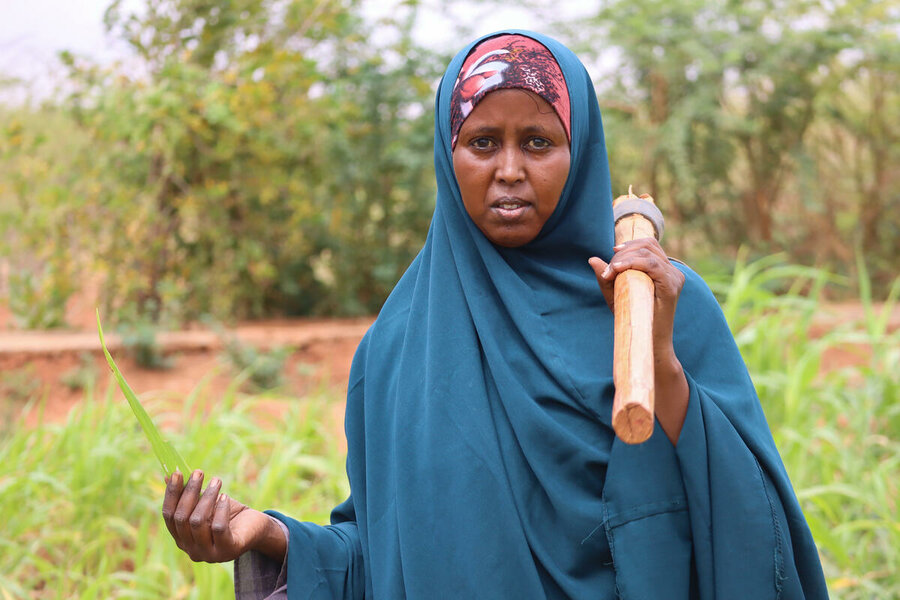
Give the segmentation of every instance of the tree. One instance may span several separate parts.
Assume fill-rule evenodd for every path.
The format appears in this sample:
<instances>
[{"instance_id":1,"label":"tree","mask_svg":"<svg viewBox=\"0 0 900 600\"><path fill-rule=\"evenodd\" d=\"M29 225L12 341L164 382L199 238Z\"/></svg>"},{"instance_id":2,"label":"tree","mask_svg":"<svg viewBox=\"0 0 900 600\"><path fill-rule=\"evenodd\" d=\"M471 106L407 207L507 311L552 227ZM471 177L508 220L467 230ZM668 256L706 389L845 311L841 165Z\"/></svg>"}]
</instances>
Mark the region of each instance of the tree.
<instances>
[{"instance_id":1,"label":"tree","mask_svg":"<svg viewBox=\"0 0 900 600\"><path fill-rule=\"evenodd\" d=\"M624 189L629 182L653 191L661 200L676 234L669 241L682 251L707 248L706 241L719 248L748 244L760 252L789 247L797 259L843 260L852 255L847 213L860 220L866 252L885 253L896 238L896 229L884 223L890 199L898 194L898 183L885 168L897 154L896 98L898 64L897 29L900 7L896 1L823 3L804 0L713 1L612 0L603 3L592 18L559 26L566 36L579 41L582 56L614 51L618 62L599 83L616 189ZM814 241L818 232L810 223L825 221L838 240ZM854 188L851 211L846 196L837 201L833 194ZM862 200L863 189L878 200Z\"/></svg>"},{"instance_id":2,"label":"tree","mask_svg":"<svg viewBox=\"0 0 900 600\"><path fill-rule=\"evenodd\" d=\"M409 32L415 19L415 3L398 12L399 17L378 24L380 44L368 33L357 4L347 0L291 1L237 0L225 3L200 0L148 0L142 12L126 14L117 0L107 11L107 27L130 43L139 61L131 76L121 69L105 72L65 55L76 88L67 105L94 137L98 150L91 176L105 183L91 199L99 229L96 256L106 275L106 297L122 311L161 318L164 312L185 319L208 313L223 317L326 312L355 313L375 311L423 240L433 200L429 156L431 128L427 113L439 61L413 43Z\"/></svg>"}]
</instances>

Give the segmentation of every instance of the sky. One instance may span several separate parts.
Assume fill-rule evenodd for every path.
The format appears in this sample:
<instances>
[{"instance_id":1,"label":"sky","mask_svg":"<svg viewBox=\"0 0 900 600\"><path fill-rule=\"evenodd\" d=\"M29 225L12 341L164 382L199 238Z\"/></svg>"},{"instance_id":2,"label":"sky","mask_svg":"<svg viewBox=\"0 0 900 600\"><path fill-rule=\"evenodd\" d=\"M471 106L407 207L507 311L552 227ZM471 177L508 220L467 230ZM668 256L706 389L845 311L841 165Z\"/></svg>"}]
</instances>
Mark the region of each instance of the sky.
<instances>
[{"instance_id":1,"label":"sky","mask_svg":"<svg viewBox=\"0 0 900 600\"><path fill-rule=\"evenodd\" d=\"M59 70L57 53L67 49L106 62L125 54L125 48L106 38L102 20L104 12L111 0L0 0L0 76L7 78L12 77L29 82L37 96L44 96L52 90L55 73ZM15 90L7 90L2 96L6 99L19 97L20 93Z\"/></svg>"},{"instance_id":2,"label":"sky","mask_svg":"<svg viewBox=\"0 0 900 600\"><path fill-rule=\"evenodd\" d=\"M91 57L104 63L127 56L127 49L122 43L107 38L103 25L103 13L112 0L0 0L0 77L12 77L26 82L35 97L44 97L53 91L54 75L59 69L58 52L68 50ZM474 24L476 33L485 33L506 27L541 29L541 24L535 16L518 7L483 9L476 9L477 2L452 2L450 21ZM436 49L454 48L460 41L453 39L453 29L446 27L448 16L437 11L425 9L421 15L418 30L419 42ZM376 16L390 9L394 2L370 0L364 4L368 14ZM0 100L15 102L23 100L24 92L20 87L0 89ZM124 6L139 7L141 0L125 0Z\"/></svg>"}]
</instances>

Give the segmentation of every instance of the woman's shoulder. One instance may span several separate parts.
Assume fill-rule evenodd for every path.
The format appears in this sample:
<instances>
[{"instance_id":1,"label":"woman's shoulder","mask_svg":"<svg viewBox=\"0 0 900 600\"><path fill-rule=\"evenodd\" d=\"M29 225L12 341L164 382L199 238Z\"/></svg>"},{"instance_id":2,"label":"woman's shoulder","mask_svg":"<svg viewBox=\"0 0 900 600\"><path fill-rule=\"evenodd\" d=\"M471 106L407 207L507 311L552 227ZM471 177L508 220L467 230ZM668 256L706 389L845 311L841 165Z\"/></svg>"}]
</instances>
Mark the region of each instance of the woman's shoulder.
<instances>
[{"instance_id":1,"label":"woman's shoulder","mask_svg":"<svg viewBox=\"0 0 900 600\"><path fill-rule=\"evenodd\" d=\"M685 278L684 286L682 290L680 301L687 296L694 299L707 302L711 301L718 306L718 304L709 286L701 276L685 262L672 256L668 256L669 261L684 274Z\"/></svg>"},{"instance_id":2,"label":"woman's shoulder","mask_svg":"<svg viewBox=\"0 0 900 600\"><path fill-rule=\"evenodd\" d=\"M705 337L712 339L731 339L730 330L719 302L709 285L700 275L684 262L670 257L670 261L685 275L685 281L679 297L676 309L675 329L676 337L687 337L697 339Z\"/></svg>"},{"instance_id":3,"label":"woman's shoulder","mask_svg":"<svg viewBox=\"0 0 900 600\"><path fill-rule=\"evenodd\" d=\"M351 369L351 386L363 378L368 365L386 355L384 351L400 347L406 330L410 312L412 295L409 291L414 283L414 272L416 268L415 260L402 277L384 303L375 320L365 334L356 350Z\"/></svg>"},{"instance_id":4,"label":"woman's shoulder","mask_svg":"<svg viewBox=\"0 0 900 600\"><path fill-rule=\"evenodd\" d=\"M386 339L389 343L395 341L397 335L403 335L411 308L414 292L416 285L421 262L421 252L414 259L399 280L385 301L375 321L369 330L373 345Z\"/></svg>"}]
</instances>

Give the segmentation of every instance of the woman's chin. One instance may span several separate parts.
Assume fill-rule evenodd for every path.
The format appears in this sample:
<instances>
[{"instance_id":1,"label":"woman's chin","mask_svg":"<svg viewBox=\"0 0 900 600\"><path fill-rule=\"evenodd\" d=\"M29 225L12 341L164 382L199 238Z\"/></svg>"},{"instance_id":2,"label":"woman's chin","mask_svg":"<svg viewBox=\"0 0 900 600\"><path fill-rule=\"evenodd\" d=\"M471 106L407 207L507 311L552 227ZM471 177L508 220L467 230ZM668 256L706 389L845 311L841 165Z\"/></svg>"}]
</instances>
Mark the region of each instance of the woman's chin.
<instances>
[{"instance_id":1,"label":"woman's chin","mask_svg":"<svg viewBox=\"0 0 900 600\"><path fill-rule=\"evenodd\" d=\"M492 228L486 231L482 230L486 237L495 245L507 248L513 248L522 246L530 242L536 237L538 232L532 231L533 229L522 224L517 225Z\"/></svg>"}]
</instances>

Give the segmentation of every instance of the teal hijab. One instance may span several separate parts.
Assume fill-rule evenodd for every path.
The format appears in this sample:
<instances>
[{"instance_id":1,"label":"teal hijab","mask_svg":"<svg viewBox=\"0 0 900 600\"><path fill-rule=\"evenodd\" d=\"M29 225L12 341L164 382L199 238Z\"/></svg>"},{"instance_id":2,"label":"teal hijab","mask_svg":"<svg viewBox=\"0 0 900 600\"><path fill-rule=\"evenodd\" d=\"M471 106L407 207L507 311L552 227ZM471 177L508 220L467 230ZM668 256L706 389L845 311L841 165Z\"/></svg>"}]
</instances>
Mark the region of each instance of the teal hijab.
<instances>
[{"instance_id":1,"label":"teal hijab","mask_svg":"<svg viewBox=\"0 0 900 600\"><path fill-rule=\"evenodd\" d=\"M502 249L489 242L466 214L452 166L449 110L451 90L463 61L479 39L461 51L450 64L437 91L434 154L438 192L435 211L425 245L392 292L354 357L347 402L346 427L351 498L334 510L330 527L303 523L272 512L289 527L288 590L289 598L514 598L739 599L827 597L815 547L777 453L751 383L717 303L699 278L689 270L676 317L676 351L685 368L691 392L688 415L677 448L658 429L646 444L625 446L612 434L612 317L586 259L595 255L610 259L613 243L612 200L601 116L590 77L574 54L554 40L534 33L512 30L540 41L553 53L565 77L571 104L571 167L560 202L536 239L522 248Z\"/></svg>"}]
</instances>

